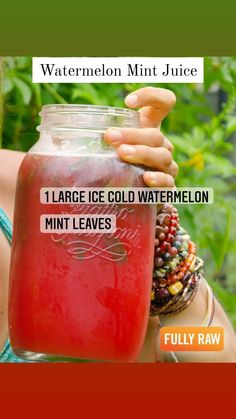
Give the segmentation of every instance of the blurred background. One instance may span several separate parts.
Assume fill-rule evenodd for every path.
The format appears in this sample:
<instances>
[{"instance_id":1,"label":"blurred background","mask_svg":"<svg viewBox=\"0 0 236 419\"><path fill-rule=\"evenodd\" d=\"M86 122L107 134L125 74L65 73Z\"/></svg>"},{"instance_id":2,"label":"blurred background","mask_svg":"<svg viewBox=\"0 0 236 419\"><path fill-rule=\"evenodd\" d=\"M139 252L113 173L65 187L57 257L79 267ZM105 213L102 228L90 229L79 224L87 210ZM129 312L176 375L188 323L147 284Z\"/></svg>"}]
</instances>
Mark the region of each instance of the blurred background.
<instances>
[{"instance_id":1,"label":"blurred background","mask_svg":"<svg viewBox=\"0 0 236 419\"><path fill-rule=\"evenodd\" d=\"M158 86L173 90L177 97L177 104L162 126L162 130L175 146L175 160L179 163L180 170L177 179L177 187L186 186L213 187L215 195L214 205L179 205L178 209L181 217L181 222L198 246L198 252L205 261L205 276L212 286L217 297L223 305L236 329L236 169L235 165L236 159L236 57L212 57L205 59L205 85L193 84L162 84ZM147 84L31 84L31 57L1 57L0 62L0 147L15 150L27 151L37 140L36 126L40 123L38 114L43 104L58 103L87 103L97 105L124 106L123 100L125 95Z\"/></svg>"}]
</instances>

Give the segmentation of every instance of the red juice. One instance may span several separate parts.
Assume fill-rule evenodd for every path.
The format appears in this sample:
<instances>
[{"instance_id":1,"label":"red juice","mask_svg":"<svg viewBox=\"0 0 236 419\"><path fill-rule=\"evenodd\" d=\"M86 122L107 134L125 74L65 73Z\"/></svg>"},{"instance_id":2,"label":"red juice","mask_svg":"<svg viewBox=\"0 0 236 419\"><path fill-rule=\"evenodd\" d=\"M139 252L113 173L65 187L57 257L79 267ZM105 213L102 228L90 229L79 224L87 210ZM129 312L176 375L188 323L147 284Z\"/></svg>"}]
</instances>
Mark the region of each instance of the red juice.
<instances>
[{"instance_id":1,"label":"red juice","mask_svg":"<svg viewBox=\"0 0 236 419\"><path fill-rule=\"evenodd\" d=\"M9 322L10 338L13 349L19 356L34 359L40 353L39 358L50 359L57 356L61 359L82 359L132 362L137 359L143 344L148 319L153 261L154 244L155 208L150 205L113 205L49 204L45 205L40 203L40 187L117 187L144 186L142 179L143 168L121 162L115 155L104 155L56 156L44 154L30 153L25 158L19 171L15 206L10 282ZM116 214L117 230L111 234L71 234L44 234L40 232L40 214L58 214Z\"/></svg>"}]
</instances>

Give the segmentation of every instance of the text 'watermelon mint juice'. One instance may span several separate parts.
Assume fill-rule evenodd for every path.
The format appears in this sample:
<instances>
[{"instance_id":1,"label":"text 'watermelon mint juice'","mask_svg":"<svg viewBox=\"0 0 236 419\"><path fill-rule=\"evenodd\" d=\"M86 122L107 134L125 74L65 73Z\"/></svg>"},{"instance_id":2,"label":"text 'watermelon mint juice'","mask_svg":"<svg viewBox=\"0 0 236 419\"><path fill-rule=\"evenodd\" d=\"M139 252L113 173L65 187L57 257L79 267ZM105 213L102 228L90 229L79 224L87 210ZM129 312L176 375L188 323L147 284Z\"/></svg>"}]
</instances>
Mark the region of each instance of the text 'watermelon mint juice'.
<instances>
[{"instance_id":1,"label":"text 'watermelon mint juice'","mask_svg":"<svg viewBox=\"0 0 236 419\"><path fill-rule=\"evenodd\" d=\"M71 360L82 359L125 362L132 362L137 359L143 344L148 320L153 261L156 209L153 205L122 204L40 204L40 188L47 187L144 187L142 178L143 168L122 162L118 159L116 150L104 143L102 134L109 126L138 127L138 114L133 111L115 108L74 105L47 105L41 111L40 139L25 157L19 170L15 206L10 281L9 316L10 339L14 351L17 355L27 359L48 359ZM112 233L55 233L45 234L40 232L40 218L41 214L114 214L116 218L116 230Z\"/></svg>"}]
</instances>

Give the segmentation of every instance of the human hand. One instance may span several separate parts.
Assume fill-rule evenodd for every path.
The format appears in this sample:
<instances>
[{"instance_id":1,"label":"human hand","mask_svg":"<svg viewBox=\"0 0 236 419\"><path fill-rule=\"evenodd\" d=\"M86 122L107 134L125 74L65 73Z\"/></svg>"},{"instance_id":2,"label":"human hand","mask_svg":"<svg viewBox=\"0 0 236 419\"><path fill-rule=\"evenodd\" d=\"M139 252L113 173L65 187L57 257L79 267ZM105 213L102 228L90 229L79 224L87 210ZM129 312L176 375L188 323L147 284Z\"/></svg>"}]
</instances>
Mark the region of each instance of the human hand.
<instances>
[{"instance_id":1,"label":"human hand","mask_svg":"<svg viewBox=\"0 0 236 419\"><path fill-rule=\"evenodd\" d=\"M178 167L172 157L173 147L170 141L161 133L160 128L162 120L166 117L173 107L176 100L174 93L169 90L165 89L150 87L144 87L128 95L125 100L126 105L131 108L139 108L140 120L142 128L111 128L107 130L104 136L106 141L117 148L118 155L123 160L129 163L138 164L146 166L154 170L145 172L143 176L144 181L148 186L157 187L173 187L175 183L174 179L178 171Z\"/></svg>"}]
</instances>

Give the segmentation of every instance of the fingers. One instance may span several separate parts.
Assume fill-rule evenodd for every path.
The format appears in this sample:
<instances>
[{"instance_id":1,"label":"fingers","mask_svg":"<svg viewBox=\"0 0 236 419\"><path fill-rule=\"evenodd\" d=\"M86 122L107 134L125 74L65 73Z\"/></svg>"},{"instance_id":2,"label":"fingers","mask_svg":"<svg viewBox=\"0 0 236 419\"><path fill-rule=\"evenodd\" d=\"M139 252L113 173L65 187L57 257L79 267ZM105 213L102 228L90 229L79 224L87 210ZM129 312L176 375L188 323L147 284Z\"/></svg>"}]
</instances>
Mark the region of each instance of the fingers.
<instances>
[{"instance_id":1,"label":"fingers","mask_svg":"<svg viewBox=\"0 0 236 419\"><path fill-rule=\"evenodd\" d=\"M169 150L163 147L153 148L146 145L135 145L121 144L118 148L117 152L120 158L125 161L129 163L138 164L162 171L166 173L170 173L172 162L172 156Z\"/></svg>"},{"instance_id":2,"label":"fingers","mask_svg":"<svg viewBox=\"0 0 236 419\"><path fill-rule=\"evenodd\" d=\"M151 147L161 147L161 146L166 148L171 152L173 151L173 147L170 141L166 138L164 136L158 129L154 128L138 129L127 128L122 128L118 129L110 128L105 132L104 137L106 141L116 147L124 143L132 145L147 145Z\"/></svg>"},{"instance_id":3,"label":"fingers","mask_svg":"<svg viewBox=\"0 0 236 419\"><path fill-rule=\"evenodd\" d=\"M178 170L178 166L175 161L172 161L171 165L169 166L168 171L174 179L177 176L179 168Z\"/></svg>"},{"instance_id":4,"label":"fingers","mask_svg":"<svg viewBox=\"0 0 236 419\"><path fill-rule=\"evenodd\" d=\"M160 118L160 111L150 106L145 106L139 110L140 117L140 121L141 125L143 128L150 127L160 127L161 122L163 118Z\"/></svg>"},{"instance_id":5,"label":"fingers","mask_svg":"<svg viewBox=\"0 0 236 419\"><path fill-rule=\"evenodd\" d=\"M146 185L152 187L174 187L175 185L174 179L170 174L166 174L162 172L150 172L148 171L143 174L143 179Z\"/></svg>"},{"instance_id":6,"label":"fingers","mask_svg":"<svg viewBox=\"0 0 236 419\"><path fill-rule=\"evenodd\" d=\"M109 128L104 135L106 141L116 147L119 157L123 160L129 163L142 165L155 170L145 172L143 176L144 181L148 186L157 187L174 187L174 178L177 174L178 170L178 166L172 159L173 146L169 141L160 131L160 129L154 127L158 126L164 118L170 111L174 105L176 100L174 93L166 89L150 87L145 87L134 92L126 97L125 102L128 107L135 108L140 107L140 118L143 129L123 128Z\"/></svg>"},{"instance_id":7,"label":"fingers","mask_svg":"<svg viewBox=\"0 0 236 419\"><path fill-rule=\"evenodd\" d=\"M128 107L135 108L139 107L143 109L140 110L140 117L142 125L146 127L159 125L164 118L168 114L175 104L176 100L175 94L171 91L167 89L158 88L150 87L144 87L132 93L125 98L125 102Z\"/></svg>"},{"instance_id":8,"label":"fingers","mask_svg":"<svg viewBox=\"0 0 236 419\"><path fill-rule=\"evenodd\" d=\"M173 92L167 89L158 88L152 87L144 87L128 95L125 100L126 105L133 108L147 106L151 106L154 108L159 109L161 108L168 112L172 109L176 101L176 98Z\"/></svg>"}]
</instances>

